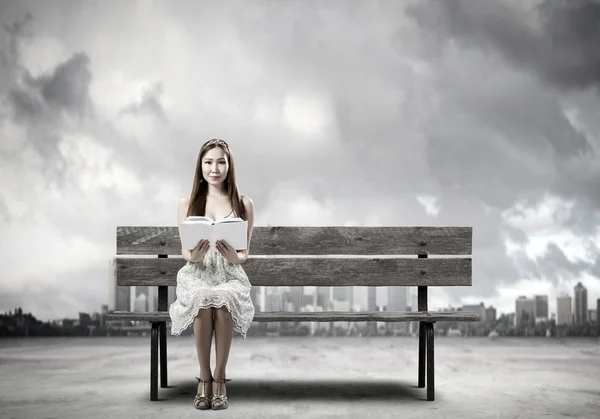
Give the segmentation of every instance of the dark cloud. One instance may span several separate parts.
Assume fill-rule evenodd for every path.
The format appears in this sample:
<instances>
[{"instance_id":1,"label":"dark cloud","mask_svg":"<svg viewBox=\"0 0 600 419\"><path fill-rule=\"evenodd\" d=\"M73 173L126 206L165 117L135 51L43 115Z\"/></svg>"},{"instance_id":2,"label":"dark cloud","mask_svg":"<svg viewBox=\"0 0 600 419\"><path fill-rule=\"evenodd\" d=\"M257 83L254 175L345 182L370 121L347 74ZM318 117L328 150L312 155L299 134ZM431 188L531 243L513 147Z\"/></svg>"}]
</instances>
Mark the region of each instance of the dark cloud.
<instances>
[{"instance_id":1,"label":"dark cloud","mask_svg":"<svg viewBox=\"0 0 600 419\"><path fill-rule=\"evenodd\" d=\"M163 84L160 82L155 83L143 93L141 99L127 106L119 113L120 115L129 114L137 115L144 114L149 114L154 116L163 122L167 122L167 117L163 107L160 101L160 97L163 91Z\"/></svg>"},{"instance_id":2,"label":"dark cloud","mask_svg":"<svg viewBox=\"0 0 600 419\"><path fill-rule=\"evenodd\" d=\"M545 31L542 39L546 42L544 51L545 55L535 66L543 74L556 83L575 88L585 88L591 86L600 87L600 35L600 2L596 0L545 0L539 8L540 14L543 19L543 27Z\"/></svg>"},{"instance_id":3,"label":"dark cloud","mask_svg":"<svg viewBox=\"0 0 600 419\"><path fill-rule=\"evenodd\" d=\"M4 80L5 91L0 92L5 95L11 113L10 118L17 124L26 128L27 141L9 158L20 156L28 146L32 147L44 161L40 169L48 183L55 182L61 187L65 185L64 175L68 167L68 162L58 149L64 127L63 122L66 115L81 117L87 117L90 106L89 90L91 79L90 60L85 53L76 53L64 62L60 63L48 73L33 78L28 69L21 67L20 44L23 40L32 38L34 34L32 27L35 20L31 13L26 13L25 17L12 23L4 25L3 39L8 46L3 52L4 66L12 77Z\"/></svg>"},{"instance_id":4,"label":"dark cloud","mask_svg":"<svg viewBox=\"0 0 600 419\"><path fill-rule=\"evenodd\" d=\"M472 254L473 262L473 284L470 293L487 298L495 296L498 283L512 282L520 279L520 271L505 251L504 243L501 239L504 234L503 220L501 212L497 210L487 210L482 206L477 204L477 200L472 197L468 198L463 196L464 201L447 191L440 199L442 217L431 224L436 225L457 225L473 227L473 249ZM463 287L450 287L446 292L458 300L465 291ZM513 230L514 235L522 239L518 232ZM467 214L464 209L468 208ZM473 205L469 205L472 201Z\"/></svg>"},{"instance_id":5,"label":"dark cloud","mask_svg":"<svg viewBox=\"0 0 600 419\"><path fill-rule=\"evenodd\" d=\"M511 255L512 264L515 266L519 273L518 277L527 280L539 280L543 277L540 269L540 265L536 261L529 258L526 251L520 250ZM513 282L511 277L502 281L506 284L510 284ZM554 282L555 286L558 282L551 278L549 278L549 280Z\"/></svg>"},{"instance_id":6,"label":"dark cloud","mask_svg":"<svg viewBox=\"0 0 600 419\"><path fill-rule=\"evenodd\" d=\"M18 54L18 39L31 39L33 35L31 28L31 24L33 17L31 13L25 13L21 19L16 20L9 24L4 24L3 29L9 36L7 41L8 47L2 52L5 52L4 56L9 56L16 57ZM14 61L14 58L10 61Z\"/></svg>"},{"instance_id":7,"label":"dark cloud","mask_svg":"<svg viewBox=\"0 0 600 419\"><path fill-rule=\"evenodd\" d=\"M40 119L44 114L44 110L42 102L33 95L22 89L14 89L8 93L8 97L13 109L15 122L22 124L26 124Z\"/></svg>"},{"instance_id":8,"label":"dark cloud","mask_svg":"<svg viewBox=\"0 0 600 419\"><path fill-rule=\"evenodd\" d=\"M547 1L541 7L525 11L525 5L509 1L426 0L411 3L406 13L418 23L423 41L419 47L421 57L431 65L436 66L437 110L431 114L424 129L428 144L426 153L434 176L447 188L460 191L457 196L472 195L484 201L487 205L504 210L512 208L518 200L526 207L536 207L548 193L573 203L569 213L557 215L556 224L583 237L593 237L598 228L600 200L600 171L598 167L598 139L573 123L565 114L565 102L575 109L581 104L580 120L592 133L597 126L594 115L599 107L598 98L583 98L583 90L599 86L600 23L598 2L584 1L579 2ZM521 275L536 277L545 276L554 283L571 273L572 278L590 267L584 264L569 262L559 247L551 243L544 257L532 263L521 255L514 261ZM542 25L536 29L532 16L540 19ZM394 40L397 49L401 46L398 36ZM492 242L502 237L493 233ZM498 229L506 235L507 226Z\"/></svg>"},{"instance_id":9,"label":"dark cloud","mask_svg":"<svg viewBox=\"0 0 600 419\"><path fill-rule=\"evenodd\" d=\"M58 65L51 74L42 76L37 79L28 78L27 81L34 86L39 87L43 98L48 104L61 110L65 110L76 115L84 115L90 103L89 90L92 78L90 67L90 61L87 55L83 53L77 53L65 62Z\"/></svg>"},{"instance_id":10,"label":"dark cloud","mask_svg":"<svg viewBox=\"0 0 600 419\"><path fill-rule=\"evenodd\" d=\"M588 200L579 199L579 205L573 206L568 215L561 221L563 226L571 231L574 235L583 237L596 235L600 230L600 214L598 211L598 203L600 199L598 188L600 188L597 180L590 180L590 182L583 184L575 182L570 182L564 185L565 190L569 188L571 190L575 189L581 191L579 196L586 197L585 192L589 192ZM564 191L562 195L568 195Z\"/></svg>"},{"instance_id":11,"label":"dark cloud","mask_svg":"<svg viewBox=\"0 0 600 419\"><path fill-rule=\"evenodd\" d=\"M596 258L595 263L591 266L590 270L590 274L598 278L600 278L600 258ZM593 246L594 250L596 254L600 254L600 248L597 246Z\"/></svg>"},{"instance_id":12,"label":"dark cloud","mask_svg":"<svg viewBox=\"0 0 600 419\"><path fill-rule=\"evenodd\" d=\"M546 247L545 253L540 257L536 261L543 276L556 284L558 284L561 278L569 278L573 279L581 276L581 274L589 270L591 266L589 263L582 261L577 261L573 262L569 260L562 249L556 243L549 243Z\"/></svg>"},{"instance_id":13,"label":"dark cloud","mask_svg":"<svg viewBox=\"0 0 600 419\"><path fill-rule=\"evenodd\" d=\"M15 120L20 121L26 120L34 123L43 117L45 122L50 122L46 119L60 118L63 111L76 116L84 116L90 104L89 89L91 81L91 75L89 58L84 53L77 53L65 62L61 63L49 74L45 74L38 77L32 77L26 69L21 76L22 83L12 88L9 95L15 114Z\"/></svg>"},{"instance_id":14,"label":"dark cloud","mask_svg":"<svg viewBox=\"0 0 600 419\"><path fill-rule=\"evenodd\" d=\"M457 80L460 84L447 92L443 99L448 106L443 125L436 125L443 130L450 125L462 125L467 132L458 135L473 135L486 138L485 142L479 141L482 153L494 156L493 149L495 142L489 138L489 130L501 135L502 139L537 156L546 155L550 164L554 164L553 159L562 160L587 153L593 153L593 149L585 135L572 127L553 92L542 90L526 78L513 77L512 82L499 88L500 75L504 75L499 67L494 75L487 72L476 79L468 78ZM484 52L488 47L501 52L512 61L522 66L534 65L543 75L553 71L561 72L560 66L589 69L600 56L597 47L587 62L564 61L553 58L563 50L565 54L576 47L547 45L549 39L568 30L546 25L548 33L538 34L532 30L523 14L509 3L487 0L472 2L457 0L444 1L427 0L416 3L407 9L407 13L418 21L425 35L434 37L442 45L447 46L451 36L466 46L482 50L483 57L480 64L493 70L493 59ZM556 7L544 13L550 16L561 16L568 12ZM463 71L477 74L478 69L464 67ZM469 157L473 147L478 147L473 140L469 145ZM554 67L546 63L555 59L558 63ZM582 86L591 84L581 82ZM593 45L600 44L600 39ZM454 127L453 131L461 130Z\"/></svg>"},{"instance_id":15,"label":"dark cloud","mask_svg":"<svg viewBox=\"0 0 600 419\"><path fill-rule=\"evenodd\" d=\"M528 21L527 14L510 2L490 0L480 0L476 2L465 0L426 0L416 2L407 9L408 14L413 17L428 31L434 32L433 36L442 37L450 36L458 40L466 46L475 46L497 50L510 62L527 71L534 71L546 80L560 87L582 89L590 87L600 88L600 52L597 47L600 43L600 3L596 0L546 0L534 9L541 21L541 30L535 29L532 22Z\"/></svg>"},{"instance_id":16,"label":"dark cloud","mask_svg":"<svg viewBox=\"0 0 600 419\"><path fill-rule=\"evenodd\" d=\"M438 110L431 115L423 129L427 139L426 155L433 174L445 187L458 188L482 198L489 205L501 208L510 208L516 201L527 195L531 200L538 199L550 188L557 188L561 178L556 175L564 161L580 158L583 153L591 153L592 146L587 138L573 128L557 104L558 99L537 88L517 82L522 92L508 90L497 82L479 86L473 90L470 82L463 82L464 76L449 72L441 75L440 102Z\"/></svg>"}]
</instances>

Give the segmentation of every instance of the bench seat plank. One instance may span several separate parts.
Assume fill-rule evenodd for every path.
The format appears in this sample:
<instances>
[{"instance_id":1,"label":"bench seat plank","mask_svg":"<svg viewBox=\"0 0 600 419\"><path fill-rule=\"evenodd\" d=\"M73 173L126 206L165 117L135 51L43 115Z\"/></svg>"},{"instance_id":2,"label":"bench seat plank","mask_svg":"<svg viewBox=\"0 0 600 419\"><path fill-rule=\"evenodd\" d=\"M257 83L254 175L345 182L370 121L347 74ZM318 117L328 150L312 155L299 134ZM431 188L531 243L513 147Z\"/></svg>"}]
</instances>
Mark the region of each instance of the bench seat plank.
<instances>
[{"instance_id":1,"label":"bench seat plank","mask_svg":"<svg viewBox=\"0 0 600 419\"><path fill-rule=\"evenodd\" d=\"M393 312L383 311L345 312L328 311L324 312L256 312L254 318L254 322L300 321L320 322L341 321L351 321L355 322L370 321L395 322L420 321L480 321L481 319L477 313L458 311L445 312L437 311L427 311ZM126 320L155 322L166 321L170 321L170 317L168 312L138 312L116 311L106 315L106 321Z\"/></svg>"}]
</instances>

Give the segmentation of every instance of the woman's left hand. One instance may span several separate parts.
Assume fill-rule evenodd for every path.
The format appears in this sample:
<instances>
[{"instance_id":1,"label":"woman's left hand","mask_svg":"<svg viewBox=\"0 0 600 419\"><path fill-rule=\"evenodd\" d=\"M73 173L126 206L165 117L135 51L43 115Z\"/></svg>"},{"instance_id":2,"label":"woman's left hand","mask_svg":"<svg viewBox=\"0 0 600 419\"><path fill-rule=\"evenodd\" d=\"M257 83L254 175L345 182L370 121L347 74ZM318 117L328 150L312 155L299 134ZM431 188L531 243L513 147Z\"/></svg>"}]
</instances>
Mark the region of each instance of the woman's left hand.
<instances>
[{"instance_id":1,"label":"woman's left hand","mask_svg":"<svg viewBox=\"0 0 600 419\"><path fill-rule=\"evenodd\" d=\"M236 250L231 247L225 240L217 240L216 247L219 251L230 263L235 264L240 263L240 259L238 254Z\"/></svg>"}]
</instances>

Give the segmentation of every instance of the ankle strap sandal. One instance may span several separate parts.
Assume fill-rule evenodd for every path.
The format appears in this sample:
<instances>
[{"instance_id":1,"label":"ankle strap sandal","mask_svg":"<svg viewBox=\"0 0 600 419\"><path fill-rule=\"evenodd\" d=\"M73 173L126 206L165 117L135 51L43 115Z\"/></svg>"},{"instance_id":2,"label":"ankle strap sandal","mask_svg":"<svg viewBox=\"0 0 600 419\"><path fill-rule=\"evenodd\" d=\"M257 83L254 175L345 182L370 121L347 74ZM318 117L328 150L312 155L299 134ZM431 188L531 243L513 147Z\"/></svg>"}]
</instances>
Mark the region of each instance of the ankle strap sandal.
<instances>
[{"instance_id":1,"label":"ankle strap sandal","mask_svg":"<svg viewBox=\"0 0 600 419\"><path fill-rule=\"evenodd\" d=\"M203 380L197 377L194 377L197 379L198 383L202 383L202 389L201 394L196 393L194 400L194 408L201 410L205 410L210 408L210 402L209 393L207 393L205 388L206 384L210 384L212 380L212 376L210 380Z\"/></svg>"},{"instance_id":2,"label":"ankle strap sandal","mask_svg":"<svg viewBox=\"0 0 600 419\"><path fill-rule=\"evenodd\" d=\"M214 380L215 383L217 383L217 390L216 394L213 394L212 399L212 409L217 410L228 409L228 399L226 394L221 394L221 385L232 380L230 379L224 379L222 380Z\"/></svg>"}]
</instances>

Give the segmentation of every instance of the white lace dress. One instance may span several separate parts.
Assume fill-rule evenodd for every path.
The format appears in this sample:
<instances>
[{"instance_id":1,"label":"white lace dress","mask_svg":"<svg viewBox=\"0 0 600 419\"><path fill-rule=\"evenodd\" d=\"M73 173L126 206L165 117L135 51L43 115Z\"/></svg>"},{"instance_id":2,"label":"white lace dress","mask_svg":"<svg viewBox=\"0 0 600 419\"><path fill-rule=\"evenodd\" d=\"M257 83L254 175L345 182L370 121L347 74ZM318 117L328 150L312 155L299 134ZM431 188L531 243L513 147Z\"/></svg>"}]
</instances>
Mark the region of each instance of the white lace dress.
<instances>
[{"instance_id":1,"label":"white lace dress","mask_svg":"<svg viewBox=\"0 0 600 419\"><path fill-rule=\"evenodd\" d=\"M205 255L204 260L200 262L188 262L177 272L176 301L170 305L169 312L171 320L171 335L179 335L192 324L199 309L211 307L217 308L225 306L231 314L233 321L233 330L245 339L247 331L254 318L255 309L250 296L251 284L241 264L232 264L216 249L210 249Z\"/></svg>"}]
</instances>

